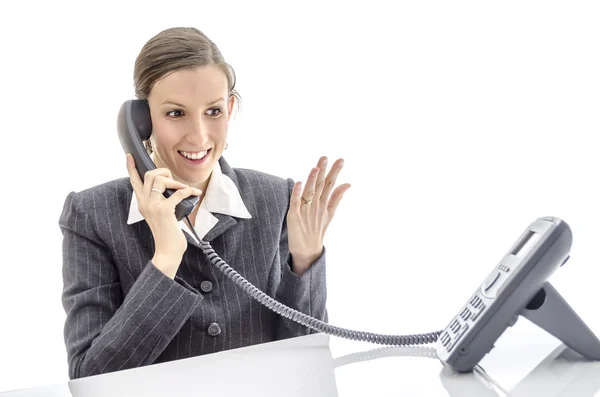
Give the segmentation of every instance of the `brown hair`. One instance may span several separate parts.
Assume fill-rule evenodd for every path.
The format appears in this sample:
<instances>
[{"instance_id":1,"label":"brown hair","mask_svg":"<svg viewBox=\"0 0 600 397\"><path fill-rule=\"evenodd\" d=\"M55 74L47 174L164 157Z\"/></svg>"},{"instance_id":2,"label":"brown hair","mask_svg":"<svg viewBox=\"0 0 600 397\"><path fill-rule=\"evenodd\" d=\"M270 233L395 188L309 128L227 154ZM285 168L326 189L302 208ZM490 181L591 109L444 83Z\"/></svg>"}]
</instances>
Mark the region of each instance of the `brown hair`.
<instances>
[{"instance_id":1,"label":"brown hair","mask_svg":"<svg viewBox=\"0 0 600 397\"><path fill-rule=\"evenodd\" d=\"M235 104L238 108L241 100L239 93L235 89L236 79L234 69L226 62L217 46L207 36L197 29L192 27L174 27L162 31L150 39L143 47L135 61L134 74L134 80L135 94L138 99L147 99L155 82L168 73L182 69L201 66L216 65L225 73L228 83L229 95L235 97Z\"/></svg>"}]
</instances>

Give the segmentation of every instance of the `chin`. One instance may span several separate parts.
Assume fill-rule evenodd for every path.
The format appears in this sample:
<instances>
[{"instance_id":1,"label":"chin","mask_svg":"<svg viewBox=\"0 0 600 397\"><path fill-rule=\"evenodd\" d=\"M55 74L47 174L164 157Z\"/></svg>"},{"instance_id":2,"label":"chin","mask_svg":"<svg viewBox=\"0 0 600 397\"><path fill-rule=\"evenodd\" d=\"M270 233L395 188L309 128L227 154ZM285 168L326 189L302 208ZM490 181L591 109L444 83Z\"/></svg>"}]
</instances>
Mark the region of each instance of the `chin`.
<instances>
[{"instance_id":1,"label":"chin","mask_svg":"<svg viewBox=\"0 0 600 397\"><path fill-rule=\"evenodd\" d=\"M212 172L212 168L209 172L204 172L192 175L190 175L185 179L190 182L188 183L191 185L195 185L203 183L207 181L210 176Z\"/></svg>"}]
</instances>

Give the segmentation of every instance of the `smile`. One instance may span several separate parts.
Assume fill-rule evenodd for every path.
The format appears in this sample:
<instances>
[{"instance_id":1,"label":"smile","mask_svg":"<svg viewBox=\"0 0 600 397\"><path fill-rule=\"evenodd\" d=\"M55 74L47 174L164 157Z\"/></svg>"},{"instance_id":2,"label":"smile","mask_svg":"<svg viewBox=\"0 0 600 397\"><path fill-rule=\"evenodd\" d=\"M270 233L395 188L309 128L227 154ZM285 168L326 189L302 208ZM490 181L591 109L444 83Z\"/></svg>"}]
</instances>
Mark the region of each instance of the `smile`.
<instances>
[{"instance_id":1,"label":"smile","mask_svg":"<svg viewBox=\"0 0 600 397\"><path fill-rule=\"evenodd\" d=\"M208 156L212 149L209 149L209 150L197 152L178 151L179 155L185 159L185 160L194 164L198 164L203 162Z\"/></svg>"}]
</instances>

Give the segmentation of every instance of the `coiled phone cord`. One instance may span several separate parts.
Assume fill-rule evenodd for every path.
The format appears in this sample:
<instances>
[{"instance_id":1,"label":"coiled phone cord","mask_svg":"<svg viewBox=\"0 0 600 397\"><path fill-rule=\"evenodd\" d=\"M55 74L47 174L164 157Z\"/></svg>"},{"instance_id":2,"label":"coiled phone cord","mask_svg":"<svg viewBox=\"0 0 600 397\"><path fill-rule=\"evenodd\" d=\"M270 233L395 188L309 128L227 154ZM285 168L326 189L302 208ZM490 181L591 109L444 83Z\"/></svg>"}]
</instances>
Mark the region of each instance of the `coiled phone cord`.
<instances>
[{"instance_id":1,"label":"coiled phone cord","mask_svg":"<svg viewBox=\"0 0 600 397\"><path fill-rule=\"evenodd\" d=\"M186 218L189 228L199 242L202 250L213 266L223 273L251 297L271 310L284 317L292 320L302 325L323 333L352 340L364 341L377 344L399 346L426 344L435 343L442 331L438 331L424 334L404 335L385 335L366 332L355 331L334 326L300 312L285 305L280 303L263 292L253 285L221 259L209 243L202 240L198 237L187 215Z\"/></svg>"}]
</instances>

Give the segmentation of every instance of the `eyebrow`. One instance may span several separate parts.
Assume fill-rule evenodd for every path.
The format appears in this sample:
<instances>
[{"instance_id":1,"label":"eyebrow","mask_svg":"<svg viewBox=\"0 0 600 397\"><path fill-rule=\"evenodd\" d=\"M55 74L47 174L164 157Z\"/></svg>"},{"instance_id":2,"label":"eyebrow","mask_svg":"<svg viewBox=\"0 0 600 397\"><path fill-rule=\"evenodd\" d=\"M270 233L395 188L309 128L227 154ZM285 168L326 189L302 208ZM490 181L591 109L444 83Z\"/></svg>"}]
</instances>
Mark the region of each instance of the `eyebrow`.
<instances>
[{"instance_id":1,"label":"eyebrow","mask_svg":"<svg viewBox=\"0 0 600 397\"><path fill-rule=\"evenodd\" d=\"M174 101L168 100L163 101L161 105L170 104L168 105L173 105L178 107L185 108L185 106L184 105ZM222 101L226 100L224 99L226 98L222 97L209 103L208 106L210 106Z\"/></svg>"}]
</instances>

